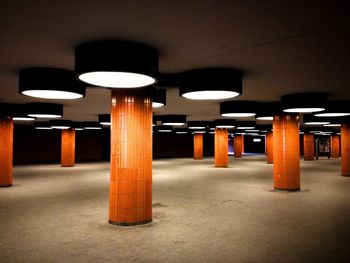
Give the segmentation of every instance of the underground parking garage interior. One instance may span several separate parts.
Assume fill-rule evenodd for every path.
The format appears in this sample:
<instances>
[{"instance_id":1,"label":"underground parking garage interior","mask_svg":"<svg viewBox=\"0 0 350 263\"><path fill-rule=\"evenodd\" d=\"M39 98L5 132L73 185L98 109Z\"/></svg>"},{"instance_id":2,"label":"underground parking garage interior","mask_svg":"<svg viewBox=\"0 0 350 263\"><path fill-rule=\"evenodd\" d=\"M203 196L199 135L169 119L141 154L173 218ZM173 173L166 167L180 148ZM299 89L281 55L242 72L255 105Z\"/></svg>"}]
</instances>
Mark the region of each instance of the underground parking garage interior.
<instances>
[{"instance_id":1,"label":"underground parking garage interior","mask_svg":"<svg viewBox=\"0 0 350 263\"><path fill-rule=\"evenodd\" d=\"M0 262L350 262L350 87L350 41L348 1L171 1L54 1L6 1L1 6L0 118Z\"/></svg>"}]
</instances>

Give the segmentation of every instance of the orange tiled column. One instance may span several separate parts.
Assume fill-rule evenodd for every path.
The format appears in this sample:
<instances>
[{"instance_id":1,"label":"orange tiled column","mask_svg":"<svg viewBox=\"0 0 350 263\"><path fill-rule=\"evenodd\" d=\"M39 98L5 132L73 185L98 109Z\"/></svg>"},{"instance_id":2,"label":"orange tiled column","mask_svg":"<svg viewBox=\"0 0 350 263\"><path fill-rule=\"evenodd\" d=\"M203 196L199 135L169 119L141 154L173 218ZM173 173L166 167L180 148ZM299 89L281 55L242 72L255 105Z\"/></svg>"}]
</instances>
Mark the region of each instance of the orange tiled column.
<instances>
[{"instance_id":1,"label":"orange tiled column","mask_svg":"<svg viewBox=\"0 0 350 263\"><path fill-rule=\"evenodd\" d=\"M300 170L299 128L298 115L281 114L274 117L273 122L273 144L274 184L274 188L278 190L284 190L291 191L300 190Z\"/></svg>"},{"instance_id":2,"label":"orange tiled column","mask_svg":"<svg viewBox=\"0 0 350 263\"><path fill-rule=\"evenodd\" d=\"M345 176L350 176L350 124L342 124L341 129L341 159L342 175Z\"/></svg>"},{"instance_id":3,"label":"orange tiled column","mask_svg":"<svg viewBox=\"0 0 350 263\"><path fill-rule=\"evenodd\" d=\"M236 136L235 134L234 141L234 156L235 158L239 158L242 157L243 149L244 138L242 134L237 134Z\"/></svg>"},{"instance_id":4,"label":"orange tiled column","mask_svg":"<svg viewBox=\"0 0 350 263\"><path fill-rule=\"evenodd\" d=\"M61 140L61 166L64 167L73 167L75 164L75 130L73 129L64 129L63 131L62 129Z\"/></svg>"},{"instance_id":5,"label":"orange tiled column","mask_svg":"<svg viewBox=\"0 0 350 263\"><path fill-rule=\"evenodd\" d=\"M139 88L137 89L112 89L111 94L112 103L111 110L111 152L110 175L109 212L109 221L111 224L124 225L133 225L144 224L152 221L152 100L151 89L147 88Z\"/></svg>"},{"instance_id":6,"label":"orange tiled column","mask_svg":"<svg viewBox=\"0 0 350 263\"><path fill-rule=\"evenodd\" d=\"M215 167L228 167L228 130L225 128L216 128L215 131Z\"/></svg>"},{"instance_id":7,"label":"orange tiled column","mask_svg":"<svg viewBox=\"0 0 350 263\"><path fill-rule=\"evenodd\" d=\"M194 141L194 159L197 160L202 160L203 158L203 134L201 133L194 133L194 137L193 135Z\"/></svg>"},{"instance_id":8,"label":"orange tiled column","mask_svg":"<svg viewBox=\"0 0 350 263\"><path fill-rule=\"evenodd\" d=\"M268 132L266 135L266 150L267 162L268 164L272 164L273 162L273 134L272 132Z\"/></svg>"},{"instance_id":9,"label":"orange tiled column","mask_svg":"<svg viewBox=\"0 0 350 263\"><path fill-rule=\"evenodd\" d=\"M332 135L331 136L331 158L339 158L340 156L340 136L335 134L334 134Z\"/></svg>"},{"instance_id":10,"label":"orange tiled column","mask_svg":"<svg viewBox=\"0 0 350 263\"><path fill-rule=\"evenodd\" d=\"M314 159L314 134L310 133L304 133L303 137L304 147L304 160L309 161L315 160Z\"/></svg>"},{"instance_id":11,"label":"orange tiled column","mask_svg":"<svg viewBox=\"0 0 350 263\"><path fill-rule=\"evenodd\" d=\"M12 178L13 158L13 122L12 118L0 118L0 187L12 186Z\"/></svg>"}]
</instances>

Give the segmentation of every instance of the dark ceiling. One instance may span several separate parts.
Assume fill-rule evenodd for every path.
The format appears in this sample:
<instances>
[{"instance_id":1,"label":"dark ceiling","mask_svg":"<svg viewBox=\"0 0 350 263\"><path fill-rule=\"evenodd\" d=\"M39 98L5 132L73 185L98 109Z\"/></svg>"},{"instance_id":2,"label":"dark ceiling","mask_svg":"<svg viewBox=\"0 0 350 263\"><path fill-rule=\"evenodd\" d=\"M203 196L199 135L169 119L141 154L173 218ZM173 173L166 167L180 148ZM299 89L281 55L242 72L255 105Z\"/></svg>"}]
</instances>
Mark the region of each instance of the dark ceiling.
<instances>
[{"instance_id":1,"label":"dark ceiling","mask_svg":"<svg viewBox=\"0 0 350 263\"><path fill-rule=\"evenodd\" d=\"M330 93L330 99L345 98L350 99L349 79L350 73L350 58L349 1L318 1L298 0L282 1L216 0L186 1L182 0L88 1L52 1L2 1L1 7L0 78L0 102L24 103L34 101L45 101L17 94L18 70L25 67L46 66L74 69L74 47L82 42L101 39L123 39L149 44L160 51L160 72L177 72L200 67L232 67L244 70L243 95L235 99L266 101L279 99L281 95L295 92L318 91ZM87 96L83 99L68 101L51 101L64 104L64 118L75 120L97 120L97 113L109 113L110 101L110 91L102 88L87 88ZM177 87L168 90L166 107L155 110L155 114L186 114L189 120L209 120L219 118L219 101L192 101L179 97Z\"/></svg>"}]
</instances>

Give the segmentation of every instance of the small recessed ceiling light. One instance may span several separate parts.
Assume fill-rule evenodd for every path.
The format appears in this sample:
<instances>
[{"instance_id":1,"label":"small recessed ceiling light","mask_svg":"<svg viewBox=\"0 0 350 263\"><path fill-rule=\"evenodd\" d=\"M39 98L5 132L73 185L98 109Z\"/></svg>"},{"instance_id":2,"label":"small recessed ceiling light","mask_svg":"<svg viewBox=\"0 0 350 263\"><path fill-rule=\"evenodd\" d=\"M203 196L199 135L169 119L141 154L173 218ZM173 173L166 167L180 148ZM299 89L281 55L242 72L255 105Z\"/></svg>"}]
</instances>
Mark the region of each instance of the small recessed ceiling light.
<instances>
[{"instance_id":1,"label":"small recessed ceiling light","mask_svg":"<svg viewBox=\"0 0 350 263\"><path fill-rule=\"evenodd\" d=\"M51 127L41 127L37 126L39 127L35 127L35 129L40 130L50 130L53 128Z\"/></svg>"},{"instance_id":2,"label":"small recessed ceiling light","mask_svg":"<svg viewBox=\"0 0 350 263\"><path fill-rule=\"evenodd\" d=\"M247 132L259 132L259 130L255 129L246 129Z\"/></svg>"},{"instance_id":3,"label":"small recessed ceiling light","mask_svg":"<svg viewBox=\"0 0 350 263\"><path fill-rule=\"evenodd\" d=\"M83 128L74 128L74 130L79 131L81 131L85 129Z\"/></svg>"},{"instance_id":4,"label":"small recessed ceiling light","mask_svg":"<svg viewBox=\"0 0 350 263\"><path fill-rule=\"evenodd\" d=\"M187 134L189 132L185 131L177 131L176 134Z\"/></svg>"},{"instance_id":5,"label":"small recessed ceiling light","mask_svg":"<svg viewBox=\"0 0 350 263\"><path fill-rule=\"evenodd\" d=\"M202 134L206 133L206 131L203 131L197 130L199 131L195 131L191 134L197 134L195 133Z\"/></svg>"},{"instance_id":6,"label":"small recessed ceiling light","mask_svg":"<svg viewBox=\"0 0 350 263\"><path fill-rule=\"evenodd\" d=\"M163 129L159 129L158 132L160 132L169 133L173 131L171 130Z\"/></svg>"},{"instance_id":7,"label":"small recessed ceiling light","mask_svg":"<svg viewBox=\"0 0 350 263\"><path fill-rule=\"evenodd\" d=\"M185 123L181 123L171 122L164 122L163 125L176 126L180 126L185 125Z\"/></svg>"}]
</instances>

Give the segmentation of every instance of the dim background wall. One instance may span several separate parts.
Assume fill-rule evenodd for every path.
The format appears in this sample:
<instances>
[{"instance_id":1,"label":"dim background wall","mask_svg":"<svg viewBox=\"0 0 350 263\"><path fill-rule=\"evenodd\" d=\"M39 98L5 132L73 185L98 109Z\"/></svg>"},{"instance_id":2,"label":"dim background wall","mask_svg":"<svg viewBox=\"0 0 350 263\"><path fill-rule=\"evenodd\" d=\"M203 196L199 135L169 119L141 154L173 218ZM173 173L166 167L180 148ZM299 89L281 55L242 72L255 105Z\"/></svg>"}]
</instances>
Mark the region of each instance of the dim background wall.
<instances>
[{"instance_id":1,"label":"dim background wall","mask_svg":"<svg viewBox=\"0 0 350 263\"><path fill-rule=\"evenodd\" d=\"M16 125L14 131L13 160L14 164L39 163L60 163L61 153L61 130L37 130L30 126L22 126ZM76 162L83 161L95 161L102 160L103 136L103 131L99 130L87 130L83 131L76 131L76 143L75 147L76 151Z\"/></svg>"},{"instance_id":2,"label":"dim background wall","mask_svg":"<svg viewBox=\"0 0 350 263\"><path fill-rule=\"evenodd\" d=\"M36 130L31 126L24 126L16 125L14 131L14 164L39 163L59 163L61 151L61 130ZM101 130L92 130L76 131L76 162L110 160L110 131L107 127ZM153 132L153 158L189 157L193 157L193 134L158 133ZM244 144L246 153L265 153L265 139L262 135L260 143L253 142L253 136L245 136L245 140ZM203 137L203 152L204 156L214 156L214 134L205 134ZM229 147L232 149L233 142L231 137L229 137Z\"/></svg>"}]
</instances>

